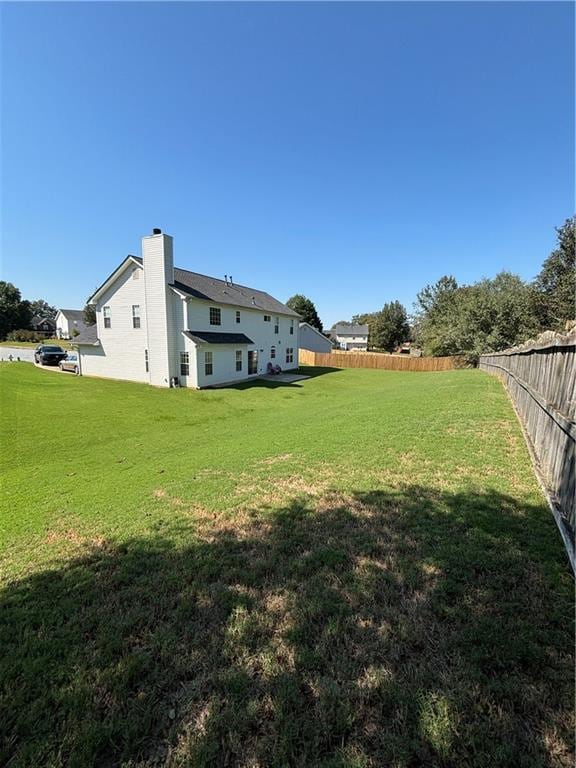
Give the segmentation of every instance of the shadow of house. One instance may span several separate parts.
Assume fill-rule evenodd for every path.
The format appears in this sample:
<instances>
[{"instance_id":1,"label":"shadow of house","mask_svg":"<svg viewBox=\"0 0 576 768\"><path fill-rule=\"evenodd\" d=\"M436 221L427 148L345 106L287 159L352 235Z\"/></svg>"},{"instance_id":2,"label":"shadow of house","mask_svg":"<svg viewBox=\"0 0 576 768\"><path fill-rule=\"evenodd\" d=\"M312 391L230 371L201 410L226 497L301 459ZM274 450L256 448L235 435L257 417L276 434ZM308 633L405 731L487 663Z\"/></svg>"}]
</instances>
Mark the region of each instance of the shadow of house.
<instances>
[{"instance_id":1,"label":"shadow of house","mask_svg":"<svg viewBox=\"0 0 576 768\"><path fill-rule=\"evenodd\" d=\"M256 378L239 382L218 386L213 389L229 389L244 390L256 387L272 389L286 387L301 388L302 384L298 381L289 382L280 380L276 380L271 377L265 378ZM314 378L332 373L340 373L341 369L327 367L305 366L297 369L296 374L305 376L309 379Z\"/></svg>"},{"instance_id":2,"label":"shadow of house","mask_svg":"<svg viewBox=\"0 0 576 768\"><path fill-rule=\"evenodd\" d=\"M571 581L553 524L543 505L528 507L498 493L449 494L413 485L396 490L326 495L314 505L297 498L280 508L253 511L240 519L200 520L182 515L156 527L149 537L118 543L87 544L84 556L8 585L0 594L2 764L86 766L538 766L571 764L572 646L570 627Z\"/></svg>"}]
</instances>

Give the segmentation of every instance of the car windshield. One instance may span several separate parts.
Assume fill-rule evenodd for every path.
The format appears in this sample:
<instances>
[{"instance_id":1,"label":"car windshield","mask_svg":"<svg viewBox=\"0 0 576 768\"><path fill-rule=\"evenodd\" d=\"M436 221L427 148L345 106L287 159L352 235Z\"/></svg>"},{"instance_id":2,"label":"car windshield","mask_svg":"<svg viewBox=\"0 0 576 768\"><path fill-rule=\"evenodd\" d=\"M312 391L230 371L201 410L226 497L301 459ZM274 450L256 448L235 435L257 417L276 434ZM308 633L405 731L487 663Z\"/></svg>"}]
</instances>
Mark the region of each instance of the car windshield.
<instances>
[{"instance_id":1,"label":"car windshield","mask_svg":"<svg viewBox=\"0 0 576 768\"><path fill-rule=\"evenodd\" d=\"M69 361L75 361L77 360L77 356L73 354L69 354L66 356L66 360Z\"/></svg>"},{"instance_id":2,"label":"car windshield","mask_svg":"<svg viewBox=\"0 0 576 768\"><path fill-rule=\"evenodd\" d=\"M51 346L47 345L42 347L42 351L47 352L55 352L62 353L63 349L61 347L57 346Z\"/></svg>"}]
</instances>

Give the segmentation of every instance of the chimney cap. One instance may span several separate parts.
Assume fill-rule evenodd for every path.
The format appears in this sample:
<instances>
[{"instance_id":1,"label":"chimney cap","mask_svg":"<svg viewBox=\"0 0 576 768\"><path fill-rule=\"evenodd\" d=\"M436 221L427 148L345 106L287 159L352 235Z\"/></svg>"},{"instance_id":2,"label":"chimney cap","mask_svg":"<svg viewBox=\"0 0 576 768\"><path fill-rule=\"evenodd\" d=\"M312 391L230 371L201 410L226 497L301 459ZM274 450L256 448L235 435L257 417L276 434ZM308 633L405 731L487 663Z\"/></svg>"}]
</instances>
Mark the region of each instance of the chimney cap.
<instances>
[{"instance_id":1,"label":"chimney cap","mask_svg":"<svg viewBox=\"0 0 576 768\"><path fill-rule=\"evenodd\" d=\"M162 233L162 230L159 228L155 227L154 229L153 227L152 234L154 235L158 235Z\"/></svg>"}]
</instances>

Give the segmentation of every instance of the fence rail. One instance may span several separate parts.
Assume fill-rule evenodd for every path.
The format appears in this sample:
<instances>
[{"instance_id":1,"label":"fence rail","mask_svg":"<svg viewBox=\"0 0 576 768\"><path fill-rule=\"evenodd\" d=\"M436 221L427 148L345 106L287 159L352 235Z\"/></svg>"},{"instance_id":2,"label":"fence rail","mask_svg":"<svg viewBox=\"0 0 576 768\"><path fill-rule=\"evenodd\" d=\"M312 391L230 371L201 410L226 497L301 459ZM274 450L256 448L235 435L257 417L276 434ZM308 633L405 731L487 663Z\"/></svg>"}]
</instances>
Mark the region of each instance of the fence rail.
<instances>
[{"instance_id":1,"label":"fence rail","mask_svg":"<svg viewBox=\"0 0 576 768\"><path fill-rule=\"evenodd\" d=\"M532 342L523 347L480 356L479 367L488 372L498 375L503 381L512 399L530 442L543 481L549 493L552 503L558 514L557 520L574 568L574 533L576 526L576 424L575 420L576 402L576 335L572 333L568 336L545 334L548 338L543 342Z\"/></svg>"},{"instance_id":2,"label":"fence rail","mask_svg":"<svg viewBox=\"0 0 576 768\"><path fill-rule=\"evenodd\" d=\"M367 352L355 352L335 351L331 353L317 353L309 350L299 349L299 363L323 367L383 369L388 370L413 371L442 371L451 370L456 367L454 358L448 357L429 358L408 356L397 356Z\"/></svg>"}]
</instances>

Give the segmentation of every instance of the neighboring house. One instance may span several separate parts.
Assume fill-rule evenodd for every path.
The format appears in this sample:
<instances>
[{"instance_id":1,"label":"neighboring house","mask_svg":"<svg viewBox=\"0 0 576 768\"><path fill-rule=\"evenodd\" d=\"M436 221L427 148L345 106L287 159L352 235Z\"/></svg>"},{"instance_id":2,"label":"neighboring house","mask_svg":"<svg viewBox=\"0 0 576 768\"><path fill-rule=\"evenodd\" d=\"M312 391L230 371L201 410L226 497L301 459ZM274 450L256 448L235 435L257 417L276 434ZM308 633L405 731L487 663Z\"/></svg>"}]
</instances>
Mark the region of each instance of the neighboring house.
<instances>
[{"instance_id":1,"label":"neighboring house","mask_svg":"<svg viewBox=\"0 0 576 768\"><path fill-rule=\"evenodd\" d=\"M330 330L330 335L340 349L347 350L361 350L366 351L368 347L368 334L369 332L368 325L346 325L338 324Z\"/></svg>"},{"instance_id":2,"label":"neighboring house","mask_svg":"<svg viewBox=\"0 0 576 768\"><path fill-rule=\"evenodd\" d=\"M325 336L315 328L306 322L300 322L299 327L299 344L300 348L320 353L330 353L333 347L332 342Z\"/></svg>"},{"instance_id":3,"label":"neighboring house","mask_svg":"<svg viewBox=\"0 0 576 768\"><path fill-rule=\"evenodd\" d=\"M55 318L57 337L63 339L70 339L85 330L87 327L84 322L84 315L83 310L79 310L59 309Z\"/></svg>"},{"instance_id":4,"label":"neighboring house","mask_svg":"<svg viewBox=\"0 0 576 768\"><path fill-rule=\"evenodd\" d=\"M33 331L38 334L47 338L53 337L56 329L56 325L54 320L49 318L43 318L38 316L34 316L31 321L30 326Z\"/></svg>"},{"instance_id":5,"label":"neighboring house","mask_svg":"<svg viewBox=\"0 0 576 768\"><path fill-rule=\"evenodd\" d=\"M97 322L72 341L78 347L82 374L150 383L162 387L176 385L197 388L244 380L267 372L269 364L278 365L284 370L298 367L298 333L299 315L267 293L234 283L231 277L223 280L173 267L173 238L154 228L153 234L142 239L142 257L128 256L88 300L95 306Z\"/></svg>"}]
</instances>

